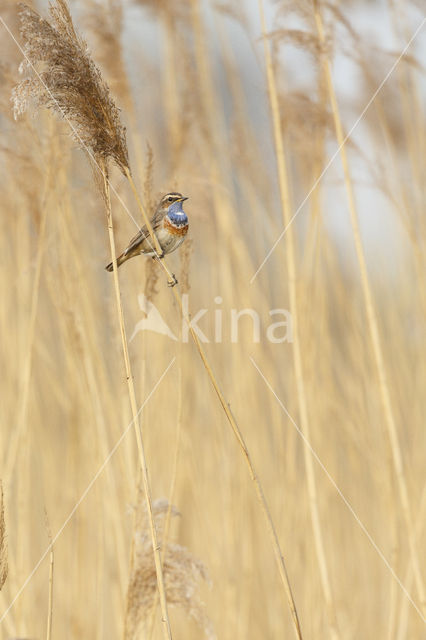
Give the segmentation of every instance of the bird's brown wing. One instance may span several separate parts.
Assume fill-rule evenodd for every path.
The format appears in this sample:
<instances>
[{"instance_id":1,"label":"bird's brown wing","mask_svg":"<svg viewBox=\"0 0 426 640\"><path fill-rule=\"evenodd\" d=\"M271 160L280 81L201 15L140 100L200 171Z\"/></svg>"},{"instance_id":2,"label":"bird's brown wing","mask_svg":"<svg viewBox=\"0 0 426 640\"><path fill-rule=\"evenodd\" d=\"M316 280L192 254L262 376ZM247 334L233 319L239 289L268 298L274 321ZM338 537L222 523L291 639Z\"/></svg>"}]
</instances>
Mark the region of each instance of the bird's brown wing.
<instances>
[{"instance_id":1,"label":"bird's brown wing","mask_svg":"<svg viewBox=\"0 0 426 640\"><path fill-rule=\"evenodd\" d=\"M147 230L146 225L143 226L138 232L130 241L123 254L124 255L126 255L130 253L135 249L136 249L141 242L149 235L148 228Z\"/></svg>"},{"instance_id":2,"label":"bird's brown wing","mask_svg":"<svg viewBox=\"0 0 426 640\"><path fill-rule=\"evenodd\" d=\"M123 255L126 255L130 253L140 245L140 243L150 236L148 228L144 225L138 232L130 241L129 244L125 250ZM163 215L159 215L159 212L155 212L157 213L152 217L151 222L152 227L155 232L157 230L161 222ZM152 238L150 243L153 244Z\"/></svg>"}]
</instances>

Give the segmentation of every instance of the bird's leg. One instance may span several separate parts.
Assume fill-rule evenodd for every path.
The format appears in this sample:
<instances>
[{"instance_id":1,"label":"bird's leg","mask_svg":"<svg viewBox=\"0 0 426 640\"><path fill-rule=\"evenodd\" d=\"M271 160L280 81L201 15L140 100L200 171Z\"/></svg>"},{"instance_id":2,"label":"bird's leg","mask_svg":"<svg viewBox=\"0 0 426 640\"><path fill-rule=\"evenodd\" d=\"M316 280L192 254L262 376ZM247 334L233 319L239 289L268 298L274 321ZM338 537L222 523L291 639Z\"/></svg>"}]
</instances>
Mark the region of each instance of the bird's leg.
<instances>
[{"instance_id":1,"label":"bird's leg","mask_svg":"<svg viewBox=\"0 0 426 640\"><path fill-rule=\"evenodd\" d=\"M151 256L153 260L159 260L159 261L163 259L165 255L165 253L163 250L161 253L157 253L154 249L154 255Z\"/></svg>"},{"instance_id":2,"label":"bird's leg","mask_svg":"<svg viewBox=\"0 0 426 640\"><path fill-rule=\"evenodd\" d=\"M171 277L169 281L168 279L168 286L170 287L174 287L177 283L178 285L178 280L176 278L174 274L171 274Z\"/></svg>"},{"instance_id":3,"label":"bird's leg","mask_svg":"<svg viewBox=\"0 0 426 640\"><path fill-rule=\"evenodd\" d=\"M169 287L174 287L177 283L178 285L178 281L174 274L171 274L171 276L167 283ZM164 258L165 253L163 251L161 255L157 253L153 256L152 257L153 260L157 260L159 261L163 258Z\"/></svg>"}]
</instances>

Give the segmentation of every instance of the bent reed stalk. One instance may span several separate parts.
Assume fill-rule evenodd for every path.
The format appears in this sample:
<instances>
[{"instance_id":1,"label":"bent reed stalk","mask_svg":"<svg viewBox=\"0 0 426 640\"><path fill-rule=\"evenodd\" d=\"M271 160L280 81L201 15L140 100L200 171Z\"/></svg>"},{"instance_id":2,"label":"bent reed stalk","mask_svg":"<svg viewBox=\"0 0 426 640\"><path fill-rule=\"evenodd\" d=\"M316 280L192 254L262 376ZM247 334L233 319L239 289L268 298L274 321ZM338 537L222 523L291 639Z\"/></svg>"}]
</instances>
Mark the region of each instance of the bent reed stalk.
<instances>
[{"instance_id":1,"label":"bent reed stalk","mask_svg":"<svg viewBox=\"0 0 426 640\"><path fill-rule=\"evenodd\" d=\"M170 639L171 634L161 560L161 555L157 540L145 453L137 415L137 407L120 295L108 174L108 162L113 159L128 180L158 255L162 255L160 247L131 176L124 128L120 121L118 110L113 101L103 77L91 58L84 40L76 33L68 7L65 0L57 0L50 8L51 22L41 18L35 11L25 6L21 12L21 32L25 42L25 67L33 71L37 77L24 79L14 90L15 115L24 112L30 98L35 99L37 107L45 106L59 113L70 125L78 145L94 159L101 170L103 181L102 188L106 210L117 308L127 381L150 526L162 615L164 637ZM300 640L302 636L296 608L285 564L274 523L249 452L237 423L222 392L204 351L187 315L184 311L181 297L176 287L172 287L174 295L183 317L187 323L194 342L230 425L243 452L265 518L280 576L287 598L297 636ZM47 70L39 74L33 65L41 62ZM163 267L171 278L166 262L162 260Z\"/></svg>"},{"instance_id":2,"label":"bent reed stalk","mask_svg":"<svg viewBox=\"0 0 426 640\"><path fill-rule=\"evenodd\" d=\"M179 294L174 286L173 290L176 300L181 310L182 315L188 324L190 332L206 370L212 383L229 423L236 437L242 451L255 487L256 495L265 518L280 576L285 592L290 609L297 638L302 640L302 634L297 611L284 559L273 520L266 500L260 480L255 470L252 459L239 427L223 394L208 361L204 350L183 309L182 300Z\"/></svg>"},{"instance_id":3,"label":"bent reed stalk","mask_svg":"<svg viewBox=\"0 0 426 640\"><path fill-rule=\"evenodd\" d=\"M114 161L124 174L129 170L128 152L125 131L120 119L118 110L100 71L92 59L85 42L75 30L69 8L65 0L58 0L50 6L50 20L44 19L35 11L23 4L20 11L21 34L24 41L22 71L31 71L33 75L25 78L13 89L14 112L16 116L26 111L30 100L38 107L45 107L54 111L66 120L79 147L87 153L102 175L102 190L107 217L107 223L114 274L114 285L126 376L147 508L161 606L164 636L166 640L172 640L161 561L154 520L146 459L139 422L136 398L127 342L117 269L117 265L108 173L108 163ZM43 70L39 73L36 67L41 65Z\"/></svg>"},{"instance_id":4,"label":"bent reed stalk","mask_svg":"<svg viewBox=\"0 0 426 640\"><path fill-rule=\"evenodd\" d=\"M250 475L255 487L256 495L266 521L267 527L279 572L290 609L294 626L298 639L302 640L302 634L299 619L284 559L273 520L263 490L260 480L257 474L249 451L245 442L241 431L222 392L218 382L198 337L191 324L190 317L184 312L182 299L177 286L173 286L172 290L182 316L187 324L192 338L208 375L234 434L243 453ZM136 200L146 224L148 217L138 194ZM170 278L171 273L164 258L160 262ZM150 235L155 246L159 243L151 227ZM135 195L137 194L135 185L130 177Z\"/></svg>"},{"instance_id":5,"label":"bent reed stalk","mask_svg":"<svg viewBox=\"0 0 426 640\"><path fill-rule=\"evenodd\" d=\"M150 487L144 446L139 421L133 377L131 369L120 291L112 214L108 174L105 162L102 168L104 194L107 217L107 222L113 268L114 286L116 297L116 301L125 368L132 413L134 427L144 491L147 507L150 531L153 549L162 617L164 637L171 640L172 636L170 623L168 615L167 603L162 565L161 550L158 543L156 529L152 507L152 499Z\"/></svg>"}]
</instances>

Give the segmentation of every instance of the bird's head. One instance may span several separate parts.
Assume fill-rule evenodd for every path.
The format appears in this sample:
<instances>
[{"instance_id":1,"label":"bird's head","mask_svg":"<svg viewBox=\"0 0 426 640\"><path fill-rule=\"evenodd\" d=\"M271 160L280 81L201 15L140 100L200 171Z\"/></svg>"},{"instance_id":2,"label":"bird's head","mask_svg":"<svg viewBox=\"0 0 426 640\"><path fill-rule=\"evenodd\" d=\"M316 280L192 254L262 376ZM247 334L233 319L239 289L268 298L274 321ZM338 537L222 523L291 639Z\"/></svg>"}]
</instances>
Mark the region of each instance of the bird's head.
<instances>
[{"instance_id":1,"label":"bird's head","mask_svg":"<svg viewBox=\"0 0 426 640\"><path fill-rule=\"evenodd\" d=\"M184 213L182 206L183 202L188 199L188 198L177 192L172 192L163 196L163 197L160 203L160 208L166 210L168 214L175 214Z\"/></svg>"}]
</instances>

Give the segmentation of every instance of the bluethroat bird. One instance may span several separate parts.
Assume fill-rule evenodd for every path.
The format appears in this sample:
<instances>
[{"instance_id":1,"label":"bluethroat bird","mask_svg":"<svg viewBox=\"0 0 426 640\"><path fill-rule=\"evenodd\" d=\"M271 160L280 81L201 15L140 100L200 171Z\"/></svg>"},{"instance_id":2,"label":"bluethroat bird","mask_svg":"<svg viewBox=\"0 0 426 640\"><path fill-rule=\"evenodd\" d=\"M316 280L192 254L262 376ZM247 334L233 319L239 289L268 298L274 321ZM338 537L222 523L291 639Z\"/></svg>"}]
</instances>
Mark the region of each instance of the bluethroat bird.
<instances>
[{"instance_id":1,"label":"bluethroat bird","mask_svg":"<svg viewBox=\"0 0 426 640\"><path fill-rule=\"evenodd\" d=\"M117 266L119 266L132 257L142 254L156 258L161 258L175 250L182 244L187 234L189 225L187 216L183 210L182 204L187 198L176 192L172 192L163 196L151 220L152 227L161 247L162 254L158 256L152 239L148 229L145 224L132 240L124 251L117 259ZM105 267L109 272L113 272L113 264L111 263ZM175 278L173 284L177 282Z\"/></svg>"}]
</instances>

